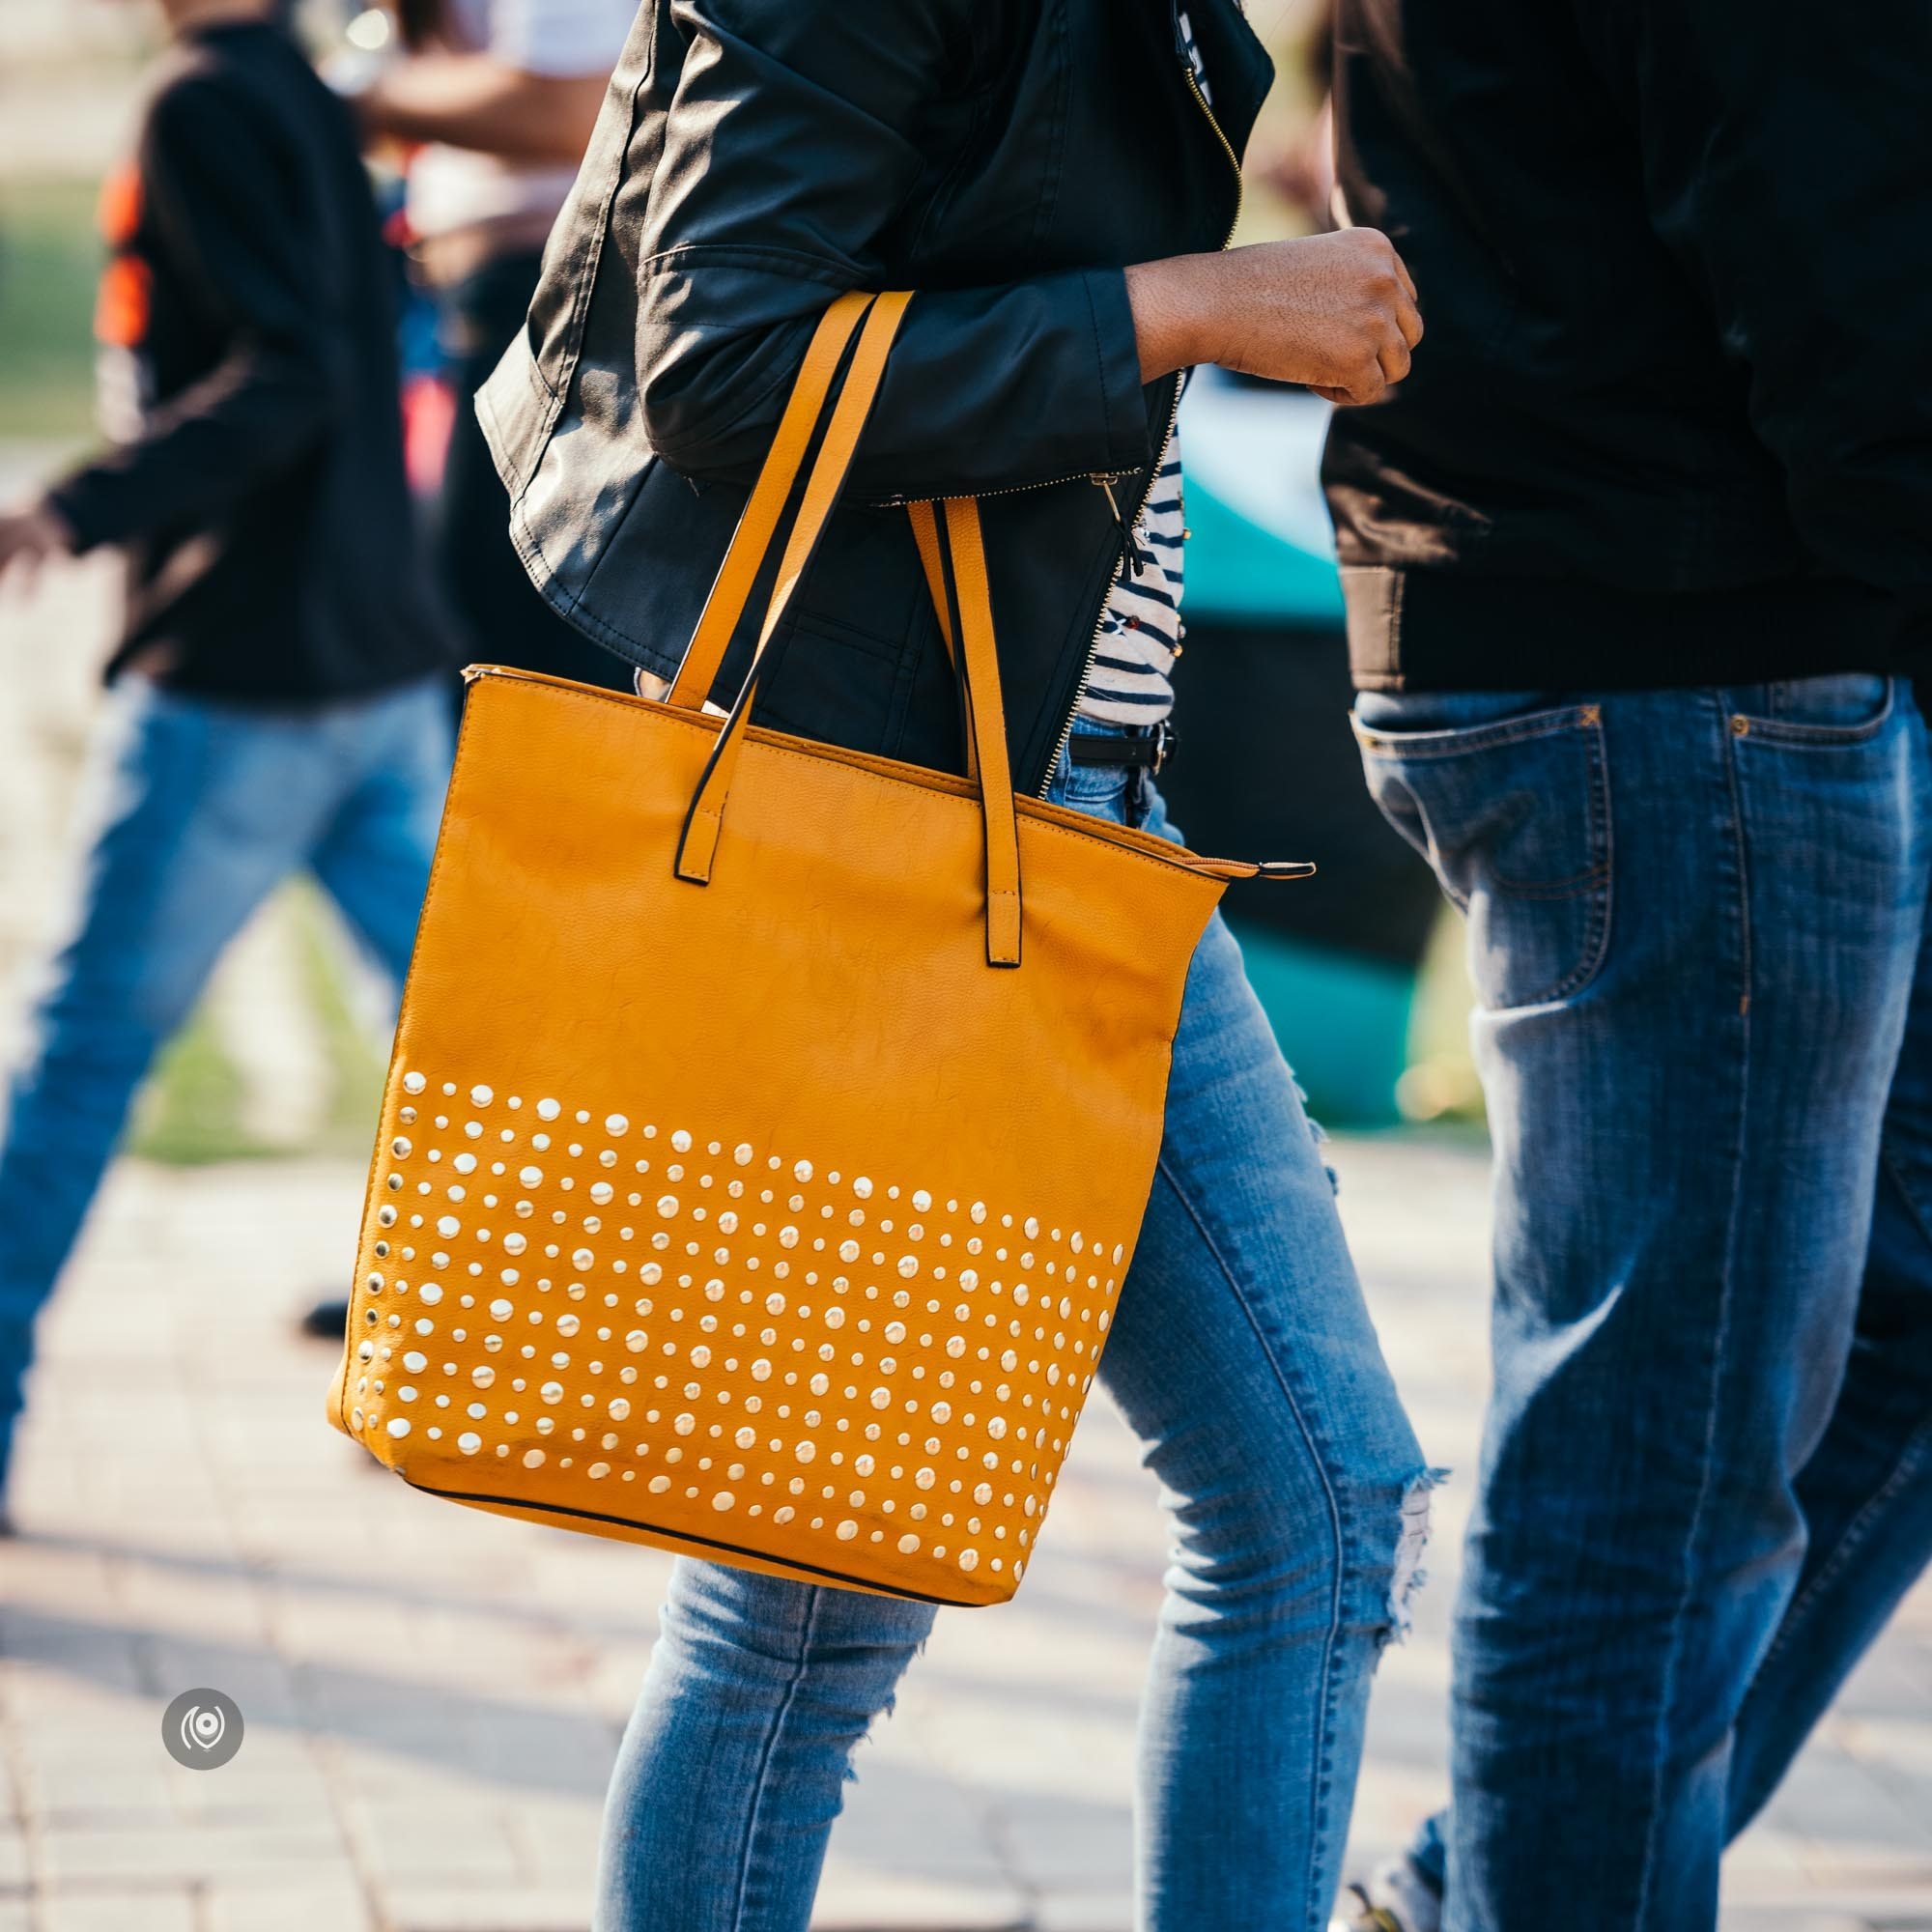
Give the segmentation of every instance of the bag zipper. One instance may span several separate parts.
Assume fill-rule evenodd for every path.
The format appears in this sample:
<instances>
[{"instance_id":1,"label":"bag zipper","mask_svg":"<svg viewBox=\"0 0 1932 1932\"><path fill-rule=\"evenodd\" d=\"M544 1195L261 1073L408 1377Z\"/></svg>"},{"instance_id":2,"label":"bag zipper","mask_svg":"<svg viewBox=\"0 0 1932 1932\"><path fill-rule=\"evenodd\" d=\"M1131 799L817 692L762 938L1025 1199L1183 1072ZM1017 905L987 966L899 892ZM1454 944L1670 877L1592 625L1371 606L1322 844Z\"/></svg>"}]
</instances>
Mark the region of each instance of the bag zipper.
<instances>
[{"instance_id":1,"label":"bag zipper","mask_svg":"<svg viewBox=\"0 0 1932 1932\"><path fill-rule=\"evenodd\" d=\"M1093 674L1106 622L1107 600L1103 598L1075 694L1036 795L1046 799ZM1233 239L1241 212L1244 187L1239 162L1202 90L1183 49L1177 46L1177 54L1188 90L1214 135L1235 177L1236 193L1234 213L1220 246L1224 251ZM1116 517L1122 523L1124 556L1172 441L1184 382L1177 373L1166 431L1130 520L1122 521L1110 485L1113 478L1093 477L1093 481L1104 490Z\"/></svg>"}]
</instances>

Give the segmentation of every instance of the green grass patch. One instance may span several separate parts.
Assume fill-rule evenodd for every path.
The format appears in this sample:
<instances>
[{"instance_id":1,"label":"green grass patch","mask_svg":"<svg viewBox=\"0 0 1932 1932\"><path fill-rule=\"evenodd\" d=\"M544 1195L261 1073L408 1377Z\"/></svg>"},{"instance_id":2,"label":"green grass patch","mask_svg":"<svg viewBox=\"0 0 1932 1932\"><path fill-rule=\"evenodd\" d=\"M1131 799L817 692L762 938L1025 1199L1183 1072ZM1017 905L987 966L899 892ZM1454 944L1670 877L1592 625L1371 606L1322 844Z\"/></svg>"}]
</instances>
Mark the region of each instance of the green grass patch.
<instances>
[{"instance_id":1,"label":"green grass patch","mask_svg":"<svg viewBox=\"0 0 1932 1932\"><path fill-rule=\"evenodd\" d=\"M0 182L0 438L71 440L89 438L93 429L93 300L101 256L94 229L95 183L69 179L14 179Z\"/></svg>"},{"instance_id":2,"label":"green grass patch","mask_svg":"<svg viewBox=\"0 0 1932 1932\"><path fill-rule=\"evenodd\" d=\"M331 913L313 885L303 882L292 890L290 897L306 1002L315 1019L333 1080L327 1109L320 1133L321 1143L330 1151L367 1153L378 1122L386 1066L365 1020L358 1015L349 995L342 943Z\"/></svg>"},{"instance_id":3,"label":"green grass patch","mask_svg":"<svg viewBox=\"0 0 1932 1932\"><path fill-rule=\"evenodd\" d=\"M213 1004L206 1000L159 1057L136 1103L127 1151L165 1164L191 1166L233 1160L323 1153L366 1156L378 1119L384 1067L381 1046L351 996L349 963L331 911L312 884L301 879L287 887L266 916L291 922L301 1005L310 1018L329 1070L330 1086L322 1120L298 1144L266 1140L248 1127L246 1076L226 1046Z\"/></svg>"},{"instance_id":4,"label":"green grass patch","mask_svg":"<svg viewBox=\"0 0 1932 1932\"><path fill-rule=\"evenodd\" d=\"M205 1005L171 1041L156 1065L137 1101L127 1151L142 1157L173 1165L194 1166L278 1153L247 1131L242 1119L243 1078L226 1050Z\"/></svg>"}]
</instances>

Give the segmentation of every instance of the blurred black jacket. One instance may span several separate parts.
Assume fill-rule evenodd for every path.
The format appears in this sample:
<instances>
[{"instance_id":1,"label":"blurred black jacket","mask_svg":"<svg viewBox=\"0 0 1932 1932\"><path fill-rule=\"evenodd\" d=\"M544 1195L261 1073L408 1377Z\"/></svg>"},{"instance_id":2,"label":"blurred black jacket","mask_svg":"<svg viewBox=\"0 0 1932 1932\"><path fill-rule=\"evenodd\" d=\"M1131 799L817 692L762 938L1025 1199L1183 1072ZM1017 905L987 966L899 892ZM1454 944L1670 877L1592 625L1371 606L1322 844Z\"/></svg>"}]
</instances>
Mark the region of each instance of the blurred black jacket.
<instances>
[{"instance_id":1,"label":"blurred black jacket","mask_svg":"<svg viewBox=\"0 0 1932 1932\"><path fill-rule=\"evenodd\" d=\"M1411 376L1389 405L1337 416L1323 467L1346 575L1356 682L1373 689L1682 686L1889 667L1900 639L1922 634L1932 582L1932 5L1899 0L1840 14L1792 0L1339 0L1336 50L1340 189L1350 219L1385 229L1415 273L1427 328Z\"/></svg>"},{"instance_id":2,"label":"blurred black jacket","mask_svg":"<svg viewBox=\"0 0 1932 1932\"><path fill-rule=\"evenodd\" d=\"M674 671L776 424L818 313L846 288L916 289L839 508L771 647L754 714L764 723L854 748L957 770L962 755L958 697L904 512L879 505L952 494L981 495L1014 778L1024 789L1043 784L1070 718L1123 538L1172 418L1177 380L1142 386L1123 264L1222 245L1239 204L1236 159L1272 72L1236 0L1190 0L1188 12L1214 94L1211 118L1194 86L1170 0L898 0L887 7L807 0L644 0L568 207L553 236L526 332L481 392L478 409L514 500L514 531L535 582L560 612L611 650L663 676ZM743 669L730 658L715 696L727 702Z\"/></svg>"},{"instance_id":3,"label":"blurred black jacket","mask_svg":"<svg viewBox=\"0 0 1932 1932\"><path fill-rule=\"evenodd\" d=\"M101 206L110 255L96 322L103 361L103 412L119 446L49 493L83 547L122 545L128 560L128 618L109 674L133 656L160 650L173 662L160 681L182 692L265 703L336 700L371 693L454 663L455 645L431 592L416 538L403 463L392 273L350 111L323 85L284 31L265 23L234 23L194 31L166 56L156 77L131 163L111 181Z\"/></svg>"}]
</instances>

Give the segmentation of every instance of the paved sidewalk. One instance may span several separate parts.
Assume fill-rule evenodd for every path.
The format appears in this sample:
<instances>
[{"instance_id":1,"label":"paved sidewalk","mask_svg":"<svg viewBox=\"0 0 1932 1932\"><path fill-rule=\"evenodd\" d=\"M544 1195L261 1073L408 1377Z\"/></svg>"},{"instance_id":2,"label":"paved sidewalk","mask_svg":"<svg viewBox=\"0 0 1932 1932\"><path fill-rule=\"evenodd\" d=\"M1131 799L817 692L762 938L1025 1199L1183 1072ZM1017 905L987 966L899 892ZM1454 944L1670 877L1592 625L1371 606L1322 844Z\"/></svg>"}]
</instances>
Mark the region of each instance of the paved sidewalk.
<instances>
[{"instance_id":1,"label":"paved sidewalk","mask_svg":"<svg viewBox=\"0 0 1932 1932\"><path fill-rule=\"evenodd\" d=\"M599 1800L616 1735L645 1660L665 1564L647 1552L439 1506L368 1466L321 1418L328 1351L291 1339L289 1312L343 1268L359 1184L348 1164L256 1163L195 1171L123 1167L54 1318L17 1495L26 1540L0 1552L0 1932L584 1932ZM1085 1423L1042 1551L1015 1605L946 1616L895 1718L865 1749L820 1915L825 1927L1126 1932L1131 1743L1137 1684L1157 1599L1162 1527L1124 1430L1102 1409ZM1769 1817L1732 1860L1727 1932L1932 1927L1932 1592L1921 1591L1861 1672ZM1348 1214L1391 1356L1433 1455L1466 1469L1483 1378L1483 1162L1466 1146L1397 1139L1340 1144ZM1394 1842L1440 1789L1445 1609L1465 1491L1452 1484L1415 1637L1382 1668L1357 1828L1364 1857ZM249 1727L235 1766L212 1775L177 1770L159 1747L158 1714L177 1690L208 1684L238 1697Z\"/></svg>"}]
</instances>

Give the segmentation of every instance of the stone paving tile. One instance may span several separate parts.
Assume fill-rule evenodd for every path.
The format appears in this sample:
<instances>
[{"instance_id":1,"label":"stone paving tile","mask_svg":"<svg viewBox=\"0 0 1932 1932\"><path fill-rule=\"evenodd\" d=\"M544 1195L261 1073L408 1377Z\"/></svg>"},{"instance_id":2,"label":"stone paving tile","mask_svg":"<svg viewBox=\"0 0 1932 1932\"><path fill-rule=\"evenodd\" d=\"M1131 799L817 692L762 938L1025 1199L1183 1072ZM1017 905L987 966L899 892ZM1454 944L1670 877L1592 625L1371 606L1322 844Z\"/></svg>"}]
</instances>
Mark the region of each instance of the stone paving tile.
<instances>
[{"instance_id":1,"label":"stone paving tile","mask_svg":"<svg viewBox=\"0 0 1932 1932\"><path fill-rule=\"evenodd\" d=\"M86 1882L153 1880L190 1885L285 1882L290 1871L307 1867L334 1869L346 1850L334 1820L325 1817L309 1822L295 1814L283 1822L219 1829L180 1820L157 1824L45 1828L39 1834L42 1866L45 1881L57 1888Z\"/></svg>"},{"instance_id":2,"label":"stone paving tile","mask_svg":"<svg viewBox=\"0 0 1932 1932\"><path fill-rule=\"evenodd\" d=\"M145 1887L133 1889L58 1893L43 1904L41 1919L42 1932L202 1932L195 1897L190 1891Z\"/></svg>"},{"instance_id":3,"label":"stone paving tile","mask_svg":"<svg viewBox=\"0 0 1932 1932\"><path fill-rule=\"evenodd\" d=\"M202 1894L202 1916L194 1932L394 1932L393 1925L378 1926L368 1904L354 1879L345 1874L302 1888L275 1886L239 1890L218 1886ZM145 1932L145 1928L130 1925L127 1932Z\"/></svg>"},{"instance_id":4,"label":"stone paving tile","mask_svg":"<svg viewBox=\"0 0 1932 1932\"><path fill-rule=\"evenodd\" d=\"M587 1891L582 1885L555 1889L492 1887L488 1889L396 1887L384 1894L384 1932L582 1932L588 1920Z\"/></svg>"},{"instance_id":5,"label":"stone paving tile","mask_svg":"<svg viewBox=\"0 0 1932 1932\"><path fill-rule=\"evenodd\" d=\"M1043 1896L1037 1908L1029 1932L1121 1932L1132 1924L1133 1903L1130 1895L1121 1891L1091 1894L1070 1891Z\"/></svg>"},{"instance_id":6,"label":"stone paving tile","mask_svg":"<svg viewBox=\"0 0 1932 1932\"><path fill-rule=\"evenodd\" d=\"M1866 1921L1833 1912L1821 1913L1803 1906L1794 1912L1772 1907L1763 1908L1744 1907L1732 1910L1726 1917L1726 1932L1862 1932Z\"/></svg>"},{"instance_id":7,"label":"stone paving tile","mask_svg":"<svg viewBox=\"0 0 1932 1932\"><path fill-rule=\"evenodd\" d=\"M920 1879L887 1877L836 1857L829 1861L812 1932L910 1932L910 1928L944 1928L944 1932L1037 1932L1037 1921L1026 1893L1009 1885L965 1886Z\"/></svg>"},{"instance_id":8,"label":"stone paving tile","mask_svg":"<svg viewBox=\"0 0 1932 1932\"><path fill-rule=\"evenodd\" d=\"M321 1420L328 1355L289 1337L288 1313L339 1272L360 1181L347 1165L118 1173L69 1288L45 1326L46 1362L23 1453L17 1509L30 1535L0 1558L0 1932L584 1932L603 1784L648 1650L667 1564L652 1552L436 1506L373 1468ZM836 1833L819 1918L824 1932L1127 1932L1134 1711L1159 1596L1163 1532L1152 1491L1120 1421L1102 1408L1083 1427L1040 1556L1015 1605L942 1620L891 1721L865 1748ZM1727 1932L1860 1932L1932 1927L1932 1593L1921 1589L1850 1685L1789 1784L1727 1865ZM1483 1385L1485 1211L1480 1159L1455 1144L1344 1140L1344 1205L1389 1353L1433 1457L1467 1470ZM1355 1824L1358 1861L1398 1844L1441 1790L1448 1604L1466 1484L1439 1494L1438 1540L1413 1634L1382 1663ZM229 1772L190 1774L162 1757L156 1725L167 1697L198 1682L239 1694L251 1729ZM203 1347L209 1296L224 1308L221 1350Z\"/></svg>"}]
</instances>

